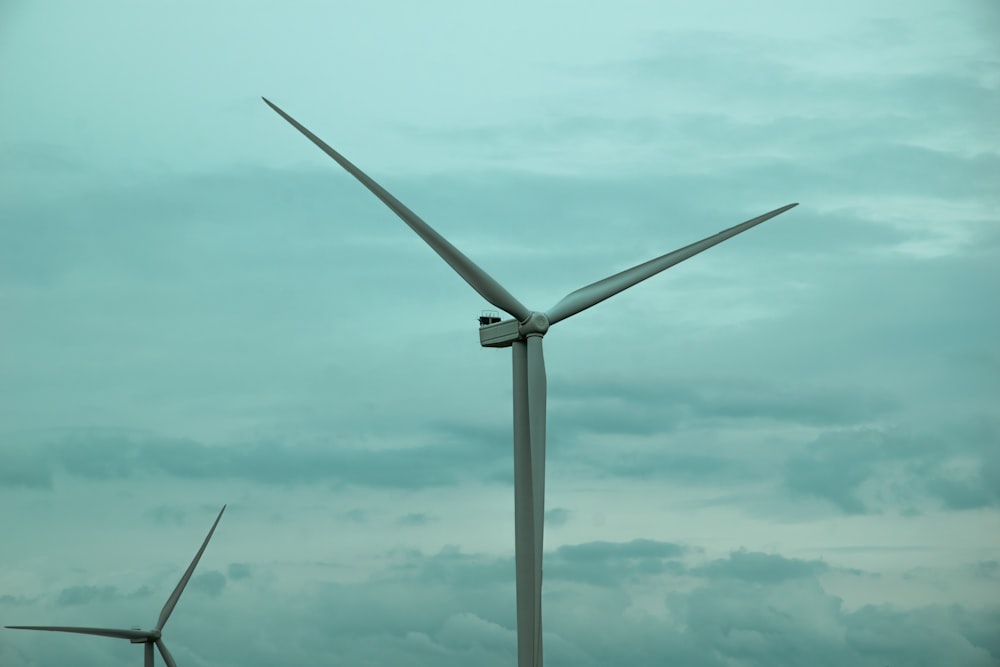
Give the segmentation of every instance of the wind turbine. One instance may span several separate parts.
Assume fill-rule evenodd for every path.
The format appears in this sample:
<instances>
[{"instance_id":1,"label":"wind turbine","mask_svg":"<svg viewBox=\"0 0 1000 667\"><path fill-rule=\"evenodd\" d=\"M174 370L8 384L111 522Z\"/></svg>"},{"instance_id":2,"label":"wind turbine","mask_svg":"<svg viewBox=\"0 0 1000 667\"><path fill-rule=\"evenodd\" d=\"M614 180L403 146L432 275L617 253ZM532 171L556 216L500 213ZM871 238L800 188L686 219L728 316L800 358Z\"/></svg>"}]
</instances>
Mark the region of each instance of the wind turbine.
<instances>
[{"instance_id":1,"label":"wind turbine","mask_svg":"<svg viewBox=\"0 0 1000 667\"><path fill-rule=\"evenodd\" d=\"M480 319L480 342L483 347L511 347L513 359L513 389L516 589L518 667L542 667L541 594L544 499L546 380L541 340L550 327L664 270L794 207L797 203L789 204L689 245L583 287L567 295L547 311L534 311L525 306L496 281L413 212L347 159L266 98L261 98L275 111L352 175L394 212L486 300L514 318L506 321L490 318Z\"/></svg>"},{"instance_id":2,"label":"wind turbine","mask_svg":"<svg viewBox=\"0 0 1000 667\"><path fill-rule=\"evenodd\" d=\"M134 644L144 644L144 667L154 667L154 643L168 667L177 667L176 663L161 638L163 628L170 616L209 542L226 507L224 505L197 553L163 607L156 624L152 630L95 628L85 627L50 626L4 626L10 629L34 630L86 634L125 639Z\"/></svg>"}]
</instances>

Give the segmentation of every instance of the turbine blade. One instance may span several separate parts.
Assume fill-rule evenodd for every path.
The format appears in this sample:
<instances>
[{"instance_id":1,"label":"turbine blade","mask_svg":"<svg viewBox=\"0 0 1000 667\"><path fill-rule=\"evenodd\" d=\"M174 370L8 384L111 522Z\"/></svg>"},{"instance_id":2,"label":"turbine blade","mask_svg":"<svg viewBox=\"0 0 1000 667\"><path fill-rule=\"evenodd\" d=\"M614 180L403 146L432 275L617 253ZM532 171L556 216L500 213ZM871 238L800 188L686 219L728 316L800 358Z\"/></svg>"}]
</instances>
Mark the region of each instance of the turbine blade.
<instances>
[{"instance_id":1,"label":"turbine blade","mask_svg":"<svg viewBox=\"0 0 1000 667\"><path fill-rule=\"evenodd\" d=\"M167 649L162 639L156 639L155 643L167 667L177 667L177 665L169 651ZM151 645L147 644L148 650L148 655L152 656Z\"/></svg>"},{"instance_id":2,"label":"turbine blade","mask_svg":"<svg viewBox=\"0 0 1000 667\"><path fill-rule=\"evenodd\" d=\"M339 164L385 204L415 232L476 291L487 301L522 322L531 312L493 278L449 242L418 216L356 166L285 112L266 98L262 98L271 108Z\"/></svg>"},{"instance_id":3,"label":"turbine blade","mask_svg":"<svg viewBox=\"0 0 1000 667\"><path fill-rule=\"evenodd\" d=\"M144 667L154 667L154 650L153 643L147 642L144 645Z\"/></svg>"},{"instance_id":4,"label":"turbine blade","mask_svg":"<svg viewBox=\"0 0 1000 667\"><path fill-rule=\"evenodd\" d=\"M561 300L546 313L550 325L572 316L640 282L705 250L747 230L798 205L797 203L792 203L718 233L714 235L581 288L569 294Z\"/></svg>"},{"instance_id":5,"label":"turbine blade","mask_svg":"<svg viewBox=\"0 0 1000 667\"><path fill-rule=\"evenodd\" d=\"M224 505L194 558L165 604L162 610L155 628L156 631L161 630L167 621L192 575L216 528L226 507Z\"/></svg>"},{"instance_id":6,"label":"turbine blade","mask_svg":"<svg viewBox=\"0 0 1000 667\"><path fill-rule=\"evenodd\" d=\"M540 336L529 336L526 341L517 341L512 344L514 383L515 538L516 588L518 667L540 667L542 663L541 596L544 502L545 430L545 401L546 381Z\"/></svg>"},{"instance_id":7,"label":"turbine blade","mask_svg":"<svg viewBox=\"0 0 1000 667\"><path fill-rule=\"evenodd\" d=\"M80 627L55 626L4 626L9 629L17 629L58 632L73 633L93 635L133 640L150 638L154 635L150 632L141 630Z\"/></svg>"}]
</instances>

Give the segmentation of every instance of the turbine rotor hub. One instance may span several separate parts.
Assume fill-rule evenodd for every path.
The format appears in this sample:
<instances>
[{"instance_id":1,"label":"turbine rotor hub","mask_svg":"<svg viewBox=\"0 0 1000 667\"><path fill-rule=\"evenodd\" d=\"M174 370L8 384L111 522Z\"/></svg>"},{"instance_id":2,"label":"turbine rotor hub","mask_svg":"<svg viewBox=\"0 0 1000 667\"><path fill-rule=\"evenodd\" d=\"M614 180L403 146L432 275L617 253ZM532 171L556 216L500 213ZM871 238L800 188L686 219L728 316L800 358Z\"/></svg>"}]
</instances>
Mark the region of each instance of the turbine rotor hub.
<instances>
[{"instance_id":1,"label":"turbine rotor hub","mask_svg":"<svg viewBox=\"0 0 1000 667\"><path fill-rule=\"evenodd\" d=\"M520 323L518 328L521 335L526 336L533 334L543 335L549 330L549 321L545 314L537 311L532 311L526 320Z\"/></svg>"}]
</instances>

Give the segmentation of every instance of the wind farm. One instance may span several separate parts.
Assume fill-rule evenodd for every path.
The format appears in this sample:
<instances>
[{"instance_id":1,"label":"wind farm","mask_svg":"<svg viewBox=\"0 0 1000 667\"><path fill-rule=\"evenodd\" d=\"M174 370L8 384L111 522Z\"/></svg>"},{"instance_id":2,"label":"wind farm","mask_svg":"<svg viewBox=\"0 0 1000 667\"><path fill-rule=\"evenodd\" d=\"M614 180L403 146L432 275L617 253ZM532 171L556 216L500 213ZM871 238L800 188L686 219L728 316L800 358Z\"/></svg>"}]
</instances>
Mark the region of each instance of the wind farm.
<instances>
[{"instance_id":1,"label":"wind farm","mask_svg":"<svg viewBox=\"0 0 1000 667\"><path fill-rule=\"evenodd\" d=\"M519 667L541 667L543 663L541 599L544 521L546 407L547 382L541 341L552 325L569 318L693 256L795 207L797 203L788 204L696 242L587 285L568 294L547 311L530 310L493 278L369 176L271 101L262 98L271 108L354 177L387 206L415 232L484 299L514 318L506 321L480 321L480 344L485 347L511 347L513 366L513 401L517 654Z\"/></svg>"},{"instance_id":2,"label":"wind farm","mask_svg":"<svg viewBox=\"0 0 1000 667\"><path fill-rule=\"evenodd\" d=\"M127 667L165 660L152 634L165 603L225 502L229 505L159 637L179 667L511 667L544 661L544 667L810 667L830 665L998 665L1000 482L1000 309L996 309L999 156L996 3L846 1L822 13L806 3L663 2L482 4L445 0L429 3L54 2L0 4L0 116L0 667ZM263 94L378 185L372 189L260 99ZM684 253L794 202L802 203L681 260ZM111 630L113 637L5 626Z\"/></svg>"},{"instance_id":3,"label":"wind farm","mask_svg":"<svg viewBox=\"0 0 1000 667\"><path fill-rule=\"evenodd\" d=\"M4 626L9 629L83 634L129 640L133 644L142 644L144 648L144 667L154 667L154 647L160 654L167 667L177 667L177 664L162 638L164 628L193 574L226 508L224 504L203 542L162 608L155 624L149 631L136 628L123 629L65 626L24 626L16 625Z\"/></svg>"}]
</instances>

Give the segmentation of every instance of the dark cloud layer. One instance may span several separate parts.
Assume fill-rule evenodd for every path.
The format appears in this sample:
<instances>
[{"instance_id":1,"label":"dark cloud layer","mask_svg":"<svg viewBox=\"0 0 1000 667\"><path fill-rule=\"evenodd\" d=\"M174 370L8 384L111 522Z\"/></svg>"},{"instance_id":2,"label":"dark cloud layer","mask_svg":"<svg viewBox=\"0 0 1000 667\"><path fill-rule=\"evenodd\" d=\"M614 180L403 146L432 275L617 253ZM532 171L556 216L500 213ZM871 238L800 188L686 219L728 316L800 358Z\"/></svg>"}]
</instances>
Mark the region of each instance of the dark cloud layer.
<instances>
[{"instance_id":1,"label":"dark cloud layer","mask_svg":"<svg viewBox=\"0 0 1000 667\"><path fill-rule=\"evenodd\" d=\"M571 382L553 381L553 410L556 418L571 428L583 431L645 435L677 427L678 421L687 424L693 421L717 420L721 421L768 420L790 424L825 426L864 423L891 414L898 405L892 398L869 391L858 391L854 388L820 389L802 385L794 387L740 379L727 381L693 378L577 377Z\"/></svg>"},{"instance_id":2,"label":"dark cloud layer","mask_svg":"<svg viewBox=\"0 0 1000 667\"><path fill-rule=\"evenodd\" d=\"M788 580L815 576L828 570L828 566L821 561L806 561L794 559L787 559L775 554L753 553L740 551L732 553L728 559L712 561L692 570L693 574L713 579L733 579L764 584L774 584Z\"/></svg>"},{"instance_id":3,"label":"dark cloud layer","mask_svg":"<svg viewBox=\"0 0 1000 667\"><path fill-rule=\"evenodd\" d=\"M226 586L226 575L217 571L210 571L197 574L191 578L189 585L193 591L199 591L204 593L211 597L217 597L222 594Z\"/></svg>"},{"instance_id":4,"label":"dark cloud layer","mask_svg":"<svg viewBox=\"0 0 1000 667\"><path fill-rule=\"evenodd\" d=\"M105 602L114 598L117 593L115 587L111 586L104 586L100 587L90 586L75 586L64 589L57 598L56 603L61 606L78 605L90 603L96 600Z\"/></svg>"},{"instance_id":5,"label":"dark cloud layer","mask_svg":"<svg viewBox=\"0 0 1000 667\"><path fill-rule=\"evenodd\" d=\"M832 431L819 437L801 453L793 456L786 462L783 473L784 484L794 496L816 496L829 501L847 513L865 513L890 504L909 509L922 498L930 498L951 511L1000 505L1000 487L997 483L997 446L1000 434L995 423L985 421L952 429L947 435L918 433L901 430L858 430ZM863 495L863 484L883 479L886 466L900 465L905 475L903 484L897 482L873 494ZM952 463L963 460L965 464L957 468Z\"/></svg>"},{"instance_id":6,"label":"dark cloud layer","mask_svg":"<svg viewBox=\"0 0 1000 667\"><path fill-rule=\"evenodd\" d=\"M248 564L242 563L233 563L228 566L226 574L228 579L236 581L248 579L254 575L252 569Z\"/></svg>"},{"instance_id":7,"label":"dark cloud layer","mask_svg":"<svg viewBox=\"0 0 1000 667\"><path fill-rule=\"evenodd\" d=\"M79 432L41 445L5 446L0 452L5 462L9 456L15 463L30 459L30 465L6 467L7 473L0 481L8 485L50 487L56 470L94 481L119 479L152 472L193 480L241 479L264 484L289 485L303 483L351 484L405 488L421 488L457 484L463 473L490 472L502 460L498 453L459 445L430 445L405 449L374 451L328 444L299 447L266 442L247 443L229 446L213 446L186 439L173 439L96 430ZM176 510L160 508L153 511L154 521L179 521Z\"/></svg>"},{"instance_id":8,"label":"dark cloud layer","mask_svg":"<svg viewBox=\"0 0 1000 667\"><path fill-rule=\"evenodd\" d=\"M115 586L105 585L101 586L81 585L68 587L61 590L56 597L55 604L61 606L92 605L102 603L109 603L117 600L146 598L154 592L149 586L144 585L129 593L123 593Z\"/></svg>"},{"instance_id":9,"label":"dark cloud layer","mask_svg":"<svg viewBox=\"0 0 1000 667\"><path fill-rule=\"evenodd\" d=\"M661 479L689 484L719 481L730 485L772 481L793 498L810 497L822 499L847 514L864 514L892 507L910 513L937 506L956 511L1000 505L1000 462L997 425L987 418L953 424L949 429L919 433L902 427L827 429L812 441L771 442L766 451L743 455L723 443L706 446L695 433L665 435L644 445L574 449L564 436L555 439L554 465L595 477L649 480ZM95 482L124 479L151 474L203 482L230 479L268 485L316 484L406 489L449 487L471 480L510 485L511 478L506 437L494 432L480 442L462 440L463 429L447 428L435 444L374 451L329 443L287 445L275 442L255 442L217 445L117 431L83 430L20 446L5 445L0 451L0 487L52 488L57 473ZM173 507L161 506L149 511L150 518L161 524L181 523L186 515ZM400 515L400 525L421 526L435 520L424 512ZM554 526L569 520L570 511L554 507L549 513ZM346 518L364 522L365 516L354 509Z\"/></svg>"}]
</instances>

